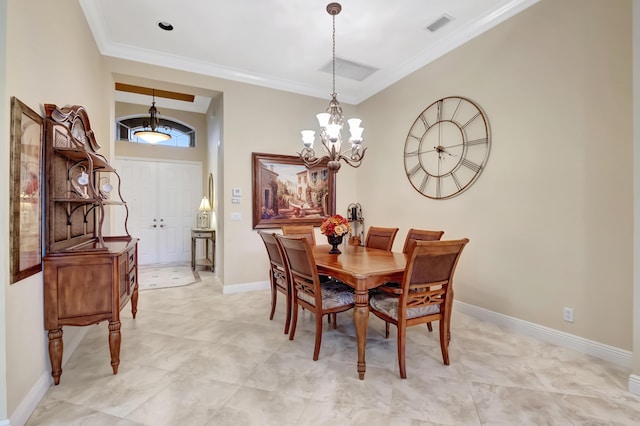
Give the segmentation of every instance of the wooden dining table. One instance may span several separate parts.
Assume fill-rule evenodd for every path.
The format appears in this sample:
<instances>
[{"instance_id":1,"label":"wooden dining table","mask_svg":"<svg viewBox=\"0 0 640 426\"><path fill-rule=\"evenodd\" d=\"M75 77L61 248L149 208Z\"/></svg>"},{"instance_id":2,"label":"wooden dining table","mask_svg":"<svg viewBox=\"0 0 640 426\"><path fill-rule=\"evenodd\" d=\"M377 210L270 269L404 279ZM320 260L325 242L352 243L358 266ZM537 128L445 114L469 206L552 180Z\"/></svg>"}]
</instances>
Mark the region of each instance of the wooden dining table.
<instances>
[{"instance_id":1,"label":"wooden dining table","mask_svg":"<svg viewBox=\"0 0 640 426\"><path fill-rule=\"evenodd\" d=\"M360 380L364 379L366 368L365 357L366 339L369 311L369 290L390 281L401 282L406 265L407 259L405 254L376 249L350 245L340 246L341 254L330 254L331 245L316 245L313 251L315 262L319 273L334 277L355 289L354 323L356 332L358 353L357 369Z\"/></svg>"}]
</instances>

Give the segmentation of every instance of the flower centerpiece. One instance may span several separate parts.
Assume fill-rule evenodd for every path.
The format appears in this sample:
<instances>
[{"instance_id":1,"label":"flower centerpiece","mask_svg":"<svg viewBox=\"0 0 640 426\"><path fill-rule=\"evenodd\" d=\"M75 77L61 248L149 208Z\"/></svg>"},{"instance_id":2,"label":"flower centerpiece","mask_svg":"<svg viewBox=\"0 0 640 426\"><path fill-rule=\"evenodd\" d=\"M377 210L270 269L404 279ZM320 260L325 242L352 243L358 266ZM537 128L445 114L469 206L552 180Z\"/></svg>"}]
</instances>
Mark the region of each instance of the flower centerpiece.
<instances>
[{"instance_id":1,"label":"flower centerpiece","mask_svg":"<svg viewBox=\"0 0 640 426\"><path fill-rule=\"evenodd\" d=\"M348 233L351 229L350 225L347 219L340 215L333 215L324 219L320 227L321 233L327 236L329 242L332 246L330 253L335 254L339 254L341 253L337 246L342 243L343 236Z\"/></svg>"}]
</instances>

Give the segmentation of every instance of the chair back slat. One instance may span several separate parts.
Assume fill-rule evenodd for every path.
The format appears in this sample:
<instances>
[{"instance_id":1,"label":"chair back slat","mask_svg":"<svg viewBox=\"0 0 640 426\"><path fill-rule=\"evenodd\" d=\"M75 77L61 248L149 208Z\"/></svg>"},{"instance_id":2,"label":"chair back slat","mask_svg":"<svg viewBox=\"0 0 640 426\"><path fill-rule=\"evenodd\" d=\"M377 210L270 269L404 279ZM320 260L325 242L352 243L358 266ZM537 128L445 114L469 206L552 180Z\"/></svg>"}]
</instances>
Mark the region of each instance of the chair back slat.
<instances>
[{"instance_id":1,"label":"chair back slat","mask_svg":"<svg viewBox=\"0 0 640 426\"><path fill-rule=\"evenodd\" d=\"M261 237L265 245L268 255L270 262L275 265L279 267L284 269L284 263L277 243L276 234L259 231L258 233Z\"/></svg>"},{"instance_id":2,"label":"chair back slat","mask_svg":"<svg viewBox=\"0 0 640 426\"><path fill-rule=\"evenodd\" d=\"M314 228L313 225L282 225L282 231L283 235L291 237L305 237L309 243L310 246L312 247L316 245Z\"/></svg>"},{"instance_id":3,"label":"chair back slat","mask_svg":"<svg viewBox=\"0 0 640 426\"><path fill-rule=\"evenodd\" d=\"M411 248L416 241L433 241L440 240L444 233L444 231L440 231L424 230L411 228L407 233L403 249L403 253L408 254Z\"/></svg>"},{"instance_id":4,"label":"chair back slat","mask_svg":"<svg viewBox=\"0 0 640 426\"><path fill-rule=\"evenodd\" d=\"M371 248L382 249L382 250L391 251L395 237L399 229L400 228L391 228L375 227L371 226L369 228L365 242L365 247Z\"/></svg>"},{"instance_id":5,"label":"chair back slat","mask_svg":"<svg viewBox=\"0 0 640 426\"><path fill-rule=\"evenodd\" d=\"M320 282L315 261L312 254L312 250L306 238L302 237L283 236L277 237L284 254L284 259L288 266L296 291L304 292L314 299L321 304L321 299Z\"/></svg>"},{"instance_id":6,"label":"chair back slat","mask_svg":"<svg viewBox=\"0 0 640 426\"><path fill-rule=\"evenodd\" d=\"M402 285L402 295L401 300L409 308L425 305L444 304L452 288L453 278L458 261L464 247L468 243L468 239L447 241L415 241L406 267ZM440 313L444 313L442 307Z\"/></svg>"}]
</instances>

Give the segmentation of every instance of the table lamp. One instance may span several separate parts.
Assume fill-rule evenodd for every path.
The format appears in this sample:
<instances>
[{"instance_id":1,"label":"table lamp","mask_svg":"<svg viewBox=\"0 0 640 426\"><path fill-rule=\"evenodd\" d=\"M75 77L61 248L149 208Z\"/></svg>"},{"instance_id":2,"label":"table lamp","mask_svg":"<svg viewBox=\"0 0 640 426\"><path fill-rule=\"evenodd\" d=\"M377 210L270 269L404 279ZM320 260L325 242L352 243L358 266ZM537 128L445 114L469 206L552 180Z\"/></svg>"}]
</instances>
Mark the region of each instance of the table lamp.
<instances>
[{"instance_id":1,"label":"table lamp","mask_svg":"<svg viewBox=\"0 0 640 426\"><path fill-rule=\"evenodd\" d=\"M209 216L208 212L212 210L211 204L206 196L204 196L201 201L198 210L197 220L198 228L209 228Z\"/></svg>"}]
</instances>

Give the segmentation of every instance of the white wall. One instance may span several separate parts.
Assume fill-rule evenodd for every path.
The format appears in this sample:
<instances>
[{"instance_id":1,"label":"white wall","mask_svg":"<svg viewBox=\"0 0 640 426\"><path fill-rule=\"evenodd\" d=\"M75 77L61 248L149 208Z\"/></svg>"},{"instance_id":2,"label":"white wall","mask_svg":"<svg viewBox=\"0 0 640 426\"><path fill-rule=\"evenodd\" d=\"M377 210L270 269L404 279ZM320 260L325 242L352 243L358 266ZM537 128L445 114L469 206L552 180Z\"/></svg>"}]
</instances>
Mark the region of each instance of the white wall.
<instances>
[{"instance_id":1,"label":"white wall","mask_svg":"<svg viewBox=\"0 0 640 426\"><path fill-rule=\"evenodd\" d=\"M411 227L445 230L444 238L470 237L457 271L456 298L470 304L623 349L632 349L632 195L631 2L569 0L557 1L543 0L359 105L361 114L367 121L368 157L358 178L360 198L369 224L401 226L395 249L400 249L405 231ZM411 187L404 172L402 152L408 130L419 113L433 101L452 94L474 99L486 111L492 131L492 150L485 171L471 188L454 199L438 201L424 198ZM575 320L573 324L561 320L564 306L574 308Z\"/></svg>"}]
</instances>

